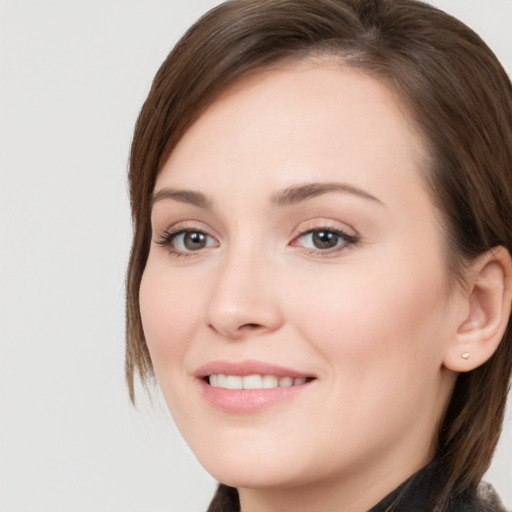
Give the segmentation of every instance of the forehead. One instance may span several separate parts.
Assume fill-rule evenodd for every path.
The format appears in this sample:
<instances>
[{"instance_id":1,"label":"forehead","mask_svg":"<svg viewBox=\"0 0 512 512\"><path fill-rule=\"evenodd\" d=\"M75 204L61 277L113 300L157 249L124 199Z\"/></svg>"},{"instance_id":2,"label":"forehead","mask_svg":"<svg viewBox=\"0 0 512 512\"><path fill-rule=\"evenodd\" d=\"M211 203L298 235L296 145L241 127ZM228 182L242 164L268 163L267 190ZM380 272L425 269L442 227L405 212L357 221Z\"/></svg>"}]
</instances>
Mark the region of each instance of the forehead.
<instances>
[{"instance_id":1,"label":"forehead","mask_svg":"<svg viewBox=\"0 0 512 512\"><path fill-rule=\"evenodd\" d=\"M403 178L395 175L397 169L414 174L413 180L419 181L419 171L425 160L425 145L402 105L398 103L395 96L384 84L365 74L336 62L307 60L283 65L252 74L241 79L221 93L184 135L165 164L157 180L157 187L168 180L179 186L196 187L211 180L229 183L243 179L244 183L259 187L263 179L265 184L276 189L288 186L290 181L303 181L333 179L333 173L362 187L373 187L377 178L388 182L395 176L395 186L403 186Z\"/></svg>"}]
</instances>

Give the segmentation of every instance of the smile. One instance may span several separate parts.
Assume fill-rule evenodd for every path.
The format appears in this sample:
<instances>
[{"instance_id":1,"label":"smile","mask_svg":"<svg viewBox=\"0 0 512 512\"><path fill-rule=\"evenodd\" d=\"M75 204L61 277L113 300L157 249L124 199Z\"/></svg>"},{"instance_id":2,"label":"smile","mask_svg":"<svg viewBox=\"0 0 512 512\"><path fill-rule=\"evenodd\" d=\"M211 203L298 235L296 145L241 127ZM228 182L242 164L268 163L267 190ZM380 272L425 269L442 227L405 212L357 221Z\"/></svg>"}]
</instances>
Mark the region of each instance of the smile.
<instances>
[{"instance_id":1,"label":"smile","mask_svg":"<svg viewBox=\"0 0 512 512\"><path fill-rule=\"evenodd\" d=\"M215 360L200 366L194 373L202 397L212 406L216 409L231 414L248 414L257 413L278 404L292 403L300 396L308 396L315 387L318 377L308 372L255 360L232 361L220 360Z\"/></svg>"},{"instance_id":2,"label":"smile","mask_svg":"<svg viewBox=\"0 0 512 512\"><path fill-rule=\"evenodd\" d=\"M279 387L288 387L297 386L305 383L308 379L305 377L297 377L285 376L281 377L274 375L262 375L258 374L242 376L238 375L212 374L207 377L208 384L213 387L235 390L248 389L269 389Z\"/></svg>"}]
</instances>

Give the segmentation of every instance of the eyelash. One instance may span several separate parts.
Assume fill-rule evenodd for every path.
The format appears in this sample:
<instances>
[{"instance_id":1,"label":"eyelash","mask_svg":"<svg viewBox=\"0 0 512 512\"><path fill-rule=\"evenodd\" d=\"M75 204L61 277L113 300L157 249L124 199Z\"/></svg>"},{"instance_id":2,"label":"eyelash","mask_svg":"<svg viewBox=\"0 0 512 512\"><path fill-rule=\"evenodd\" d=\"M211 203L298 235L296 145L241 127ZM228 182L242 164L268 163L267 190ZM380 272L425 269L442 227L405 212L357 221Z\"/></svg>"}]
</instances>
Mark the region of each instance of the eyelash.
<instances>
[{"instance_id":1,"label":"eyelash","mask_svg":"<svg viewBox=\"0 0 512 512\"><path fill-rule=\"evenodd\" d=\"M298 246L297 241L306 237L322 232L334 235L339 239L334 247L325 249L302 247L306 252L310 254L325 256L334 255L344 250L349 246L359 243L359 237L355 235L350 235L341 229L325 226L307 227L296 232L295 236L290 245L294 247ZM171 254L176 257L191 257L198 256L202 249L211 247L211 245L195 250L184 251L173 247L173 243L180 235L189 234L197 234L202 235L210 239L215 240L211 235L201 229L185 228L171 229L165 231L155 243L161 246L166 247ZM341 241L341 246L337 244Z\"/></svg>"}]
</instances>

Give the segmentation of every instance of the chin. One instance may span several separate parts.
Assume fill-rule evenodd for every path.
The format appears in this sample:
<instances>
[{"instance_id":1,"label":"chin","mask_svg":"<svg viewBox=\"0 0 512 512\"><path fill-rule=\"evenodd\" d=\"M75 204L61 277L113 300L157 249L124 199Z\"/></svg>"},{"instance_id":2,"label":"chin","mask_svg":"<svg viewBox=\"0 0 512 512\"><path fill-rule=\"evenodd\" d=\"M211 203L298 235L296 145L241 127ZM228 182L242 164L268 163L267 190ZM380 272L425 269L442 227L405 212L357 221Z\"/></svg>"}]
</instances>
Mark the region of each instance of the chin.
<instances>
[{"instance_id":1,"label":"chin","mask_svg":"<svg viewBox=\"0 0 512 512\"><path fill-rule=\"evenodd\" d=\"M190 445L199 461L205 469L209 473L218 481L232 487L260 489L265 488L287 488L303 485L314 479L322 472L315 460L315 454L305 450L299 450L296 443L286 443L286 439L280 439L265 437L258 439L249 436L237 443L233 440L224 443L212 437L206 447L203 443L199 446Z\"/></svg>"},{"instance_id":2,"label":"chin","mask_svg":"<svg viewBox=\"0 0 512 512\"><path fill-rule=\"evenodd\" d=\"M234 462L231 458L227 460L220 458L211 464L203 464L206 470L218 481L229 486L238 488L257 489L285 488L303 484L303 479L296 471L290 472L290 464L278 463L273 459L263 464L248 460Z\"/></svg>"}]
</instances>

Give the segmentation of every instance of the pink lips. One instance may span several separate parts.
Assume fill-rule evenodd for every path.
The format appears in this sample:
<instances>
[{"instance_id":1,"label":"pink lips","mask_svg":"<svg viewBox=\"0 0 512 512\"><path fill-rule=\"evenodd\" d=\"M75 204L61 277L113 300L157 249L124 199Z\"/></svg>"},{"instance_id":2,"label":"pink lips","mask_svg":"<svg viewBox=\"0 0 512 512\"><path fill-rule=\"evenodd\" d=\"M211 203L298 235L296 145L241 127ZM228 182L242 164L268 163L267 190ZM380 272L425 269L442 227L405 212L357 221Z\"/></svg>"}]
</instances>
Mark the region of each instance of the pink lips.
<instances>
[{"instance_id":1,"label":"pink lips","mask_svg":"<svg viewBox=\"0 0 512 512\"><path fill-rule=\"evenodd\" d=\"M202 366L195 371L195 376L202 378L212 374L224 374L244 376L255 374L275 375L279 377L289 376L294 378L299 377L314 377L310 374L303 373L292 369L253 360L247 360L239 362L232 362L219 360L208 363Z\"/></svg>"},{"instance_id":2,"label":"pink lips","mask_svg":"<svg viewBox=\"0 0 512 512\"><path fill-rule=\"evenodd\" d=\"M266 363L260 361L248 360L240 362L233 362L218 360L203 365L194 372L203 395L208 402L216 408L229 413L247 414L260 411L280 402L292 399L307 389L315 379L313 375L304 373L296 370ZM208 376L219 374L235 376L264 375L271 375L279 378L283 377L300 378L306 379L303 384L284 387L275 387L263 389L227 389L223 387L214 387L209 384Z\"/></svg>"}]
</instances>

